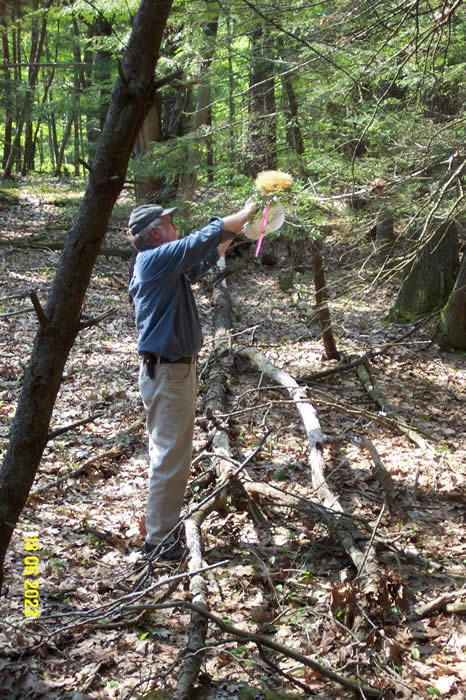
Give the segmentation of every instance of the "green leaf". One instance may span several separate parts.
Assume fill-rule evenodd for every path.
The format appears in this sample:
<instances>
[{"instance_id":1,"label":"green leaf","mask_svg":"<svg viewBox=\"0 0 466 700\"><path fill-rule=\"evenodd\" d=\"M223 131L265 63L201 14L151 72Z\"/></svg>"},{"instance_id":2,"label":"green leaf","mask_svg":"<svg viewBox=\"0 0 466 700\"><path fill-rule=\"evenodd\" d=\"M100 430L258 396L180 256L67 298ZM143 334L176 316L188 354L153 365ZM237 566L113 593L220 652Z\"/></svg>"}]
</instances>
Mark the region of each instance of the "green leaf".
<instances>
[{"instance_id":1,"label":"green leaf","mask_svg":"<svg viewBox=\"0 0 466 700\"><path fill-rule=\"evenodd\" d=\"M420 654L419 649L415 647L415 648L412 649L412 656L415 660L419 660L420 658Z\"/></svg>"},{"instance_id":2,"label":"green leaf","mask_svg":"<svg viewBox=\"0 0 466 700\"><path fill-rule=\"evenodd\" d=\"M437 689L433 687L428 687L426 690L429 694L441 697L441 692Z\"/></svg>"}]
</instances>

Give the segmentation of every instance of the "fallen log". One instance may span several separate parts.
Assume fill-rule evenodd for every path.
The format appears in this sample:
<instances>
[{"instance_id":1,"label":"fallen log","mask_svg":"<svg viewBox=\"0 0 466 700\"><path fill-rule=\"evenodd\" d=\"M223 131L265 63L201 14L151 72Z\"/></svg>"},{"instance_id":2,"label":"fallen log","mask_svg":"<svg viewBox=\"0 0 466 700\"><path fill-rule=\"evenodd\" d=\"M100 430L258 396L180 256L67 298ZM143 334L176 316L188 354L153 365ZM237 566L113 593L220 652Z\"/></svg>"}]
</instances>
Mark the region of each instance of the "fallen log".
<instances>
[{"instance_id":1,"label":"fallen log","mask_svg":"<svg viewBox=\"0 0 466 700\"><path fill-rule=\"evenodd\" d=\"M226 342L228 347L232 345L229 335L231 327L231 306L224 277L220 284L213 289L214 321L214 360L207 363L208 371L207 383L208 389L205 401L205 409L215 420L215 415L225 411L226 399L225 393L226 373L231 366L232 360L230 354L224 352ZM207 585L203 575L199 573L190 579L190 589L192 600L198 607L198 611L193 609L188 630L188 640L178 678L175 696L177 700L188 700L200 671L208 628L208 619L204 613L208 611ZM227 492L225 488L216 492L215 498L205 503L185 521L186 542L190 553L188 565L189 571L202 569L201 526L208 514L214 510L219 510L226 499ZM219 421L215 421L214 433L211 442L214 469L221 481L227 480L232 469L232 457L228 432L225 425ZM223 257L219 263L220 270L226 268Z\"/></svg>"},{"instance_id":2,"label":"fallen log","mask_svg":"<svg viewBox=\"0 0 466 700\"><path fill-rule=\"evenodd\" d=\"M368 368L368 359L364 363L358 364L356 370L359 378L365 390L382 412L395 422L401 432L407 436L412 442L418 446L425 452L434 452L432 447L417 431L412 428L400 414L391 406L383 395L379 391L372 377Z\"/></svg>"},{"instance_id":3,"label":"fallen log","mask_svg":"<svg viewBox=\"0 0 466 700\"><path fill-rule=\"evenodd\" d=\"M247 347L237 351L239 356L246 357L261 371L275 382L284 386L291 396L302 419L308 438L310 450L309 460L311 469L312 485L323 506L335 512L343 513L343 509L337 498L329 488L324 475L323 445L325 440L316 410L307 400L307 387L300 387L297 383L289 374L275 366L255 348ZM356 568L357 576L362 582L362 591L367 601L361 605L362 608L369 607L369 598L376 598L378 589L378 574L376 554L372 540L364 553L357 544L357 540L364 537L351 520L346 519L344 525L339 523L335 527L335 534ZM365 623L363 614L355 624L356 628L361 628Z\"/></svg>"},{"instance_id":4,"label":"fallen log","mask_svg":"<svg viewBox=\"0 0 466 700\"><path fill-rule=\"evenodd\" d=\"M61 251L65 244L61 241L52 241L40 240L32 238L23 239L0 238L0 246L9 246L14 248L44 250L42 249ZM131 259L135 249L115 247L102 247L99 253L100 256L117 257L124 259Z\"/></svg>"}]
</instances>

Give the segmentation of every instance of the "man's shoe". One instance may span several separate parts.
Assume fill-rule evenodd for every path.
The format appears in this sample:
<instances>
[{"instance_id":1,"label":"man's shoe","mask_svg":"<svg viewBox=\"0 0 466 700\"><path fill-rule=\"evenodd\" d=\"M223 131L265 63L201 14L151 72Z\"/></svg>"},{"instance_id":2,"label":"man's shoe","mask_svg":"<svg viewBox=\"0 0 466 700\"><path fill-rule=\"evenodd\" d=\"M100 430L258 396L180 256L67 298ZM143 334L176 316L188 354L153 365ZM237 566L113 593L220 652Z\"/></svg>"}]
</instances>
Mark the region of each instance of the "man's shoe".
<instances>
[{"instance_id":1,"label":"man's shoe","mask_svg":"<svg viewBox=\"0 0 466 700\"><path fill-rule=\"evenodd\" d=\"M186 550L177 541L165 542L159 545L155 545L146 541L144 545L144 554L153 554L152 558L159 557L167 561L178 561L182 559Z\"/></svg>"}]
</instances>

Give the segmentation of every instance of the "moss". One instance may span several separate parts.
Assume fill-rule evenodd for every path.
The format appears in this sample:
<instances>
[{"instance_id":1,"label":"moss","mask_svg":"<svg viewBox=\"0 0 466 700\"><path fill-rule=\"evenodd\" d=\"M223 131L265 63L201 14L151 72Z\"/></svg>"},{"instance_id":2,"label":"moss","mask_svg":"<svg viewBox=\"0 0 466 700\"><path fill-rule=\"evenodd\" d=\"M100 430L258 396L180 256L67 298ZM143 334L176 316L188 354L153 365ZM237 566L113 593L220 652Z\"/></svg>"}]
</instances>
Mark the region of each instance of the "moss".
<instances>
[{"instance_id":1,"label":"moss","mask_svg":"<svg viewBox=\"0 0 466 700\"><path fill-rule=\"evenodd\" d=\"M0 204L7 205L16 205L20 203L20 198L18 194L8 191L4 189L0 189Z\"/></svg>"},{"instance_id":2,"label":"moss","mask_svg":"<svg viewBox=\"0 0 466 700\"><path fill-rule=\"evenodd\" d=\"M393 306L386 315L385 320L388 323L394 322L401 323L412 323L416 321L418 317L413 311L404 309L398 306Z\"/></svg>"}]
</instances>

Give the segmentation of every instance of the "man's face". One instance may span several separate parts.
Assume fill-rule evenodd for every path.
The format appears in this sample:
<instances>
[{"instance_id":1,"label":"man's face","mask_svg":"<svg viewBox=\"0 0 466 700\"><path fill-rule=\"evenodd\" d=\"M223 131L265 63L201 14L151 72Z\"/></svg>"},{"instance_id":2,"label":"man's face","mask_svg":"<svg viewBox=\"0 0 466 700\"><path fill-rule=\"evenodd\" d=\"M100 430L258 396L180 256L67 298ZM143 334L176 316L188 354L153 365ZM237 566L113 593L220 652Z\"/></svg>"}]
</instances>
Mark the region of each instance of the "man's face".
<instances>
[{"instance_id":1,"label":"man's face","mask_svg":"<svg viewBox=\"0 0 466 700\"><path fill-rule=\"evenodd\" d=\"M169 242L177 240L178 236L178 228L173 222L171 215L166 215L160 218L160 222L157 228L161 233L163 238L163 242Z\"/></svg>"},{"instance_id":2,"label":"man's face","mask_svg":"<svg viewBox=\"0 0 466 700\"><path fill-rule=\"evenodd\" d=\"M161 217L157 226L151 229L151 237L152 245L157 246L177 240L178 236L178 227L174 224L170 215L166 215Z\"/></svg>"}]
</instances>

